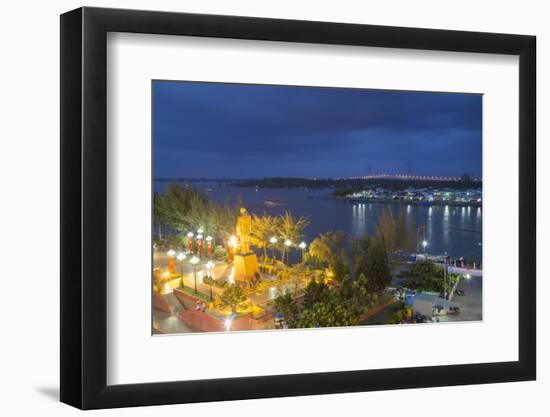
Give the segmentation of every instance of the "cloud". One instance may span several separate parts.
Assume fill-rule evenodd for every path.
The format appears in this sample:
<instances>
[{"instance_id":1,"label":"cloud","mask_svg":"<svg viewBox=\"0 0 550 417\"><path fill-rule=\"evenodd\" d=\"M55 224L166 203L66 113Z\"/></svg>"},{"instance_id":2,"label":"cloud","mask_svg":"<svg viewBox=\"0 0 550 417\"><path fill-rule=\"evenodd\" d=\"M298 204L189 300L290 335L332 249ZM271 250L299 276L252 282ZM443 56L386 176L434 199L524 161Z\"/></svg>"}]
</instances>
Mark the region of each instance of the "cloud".
<instances>
[{"instance_id":1,"label":"cloud","mask_svg":"<svg viewBox=\"0 0 550 417\"><path fill-rule=\"evenodd\" d=\"M478 176L481 172L481 96L467 94L403 92L353 89L295 87L181 82L155 82L153 88L153 130L156 155L162 164L157 163L155 175L196 176L217 172L249 177L274 175L337 176L352 169L363 169L368 161L394 171L409 158L413 158L423 165L429 174L458 174L467 171ZM186 156L188 162L183 168L180 162L169 162L173 159L170 155ZM452 163L442 164L436 155L452 157ZM460 172L433 172L452 169ZM241 166L241 170L235 170L232 165Z\"/></svg>"}]
</instances>

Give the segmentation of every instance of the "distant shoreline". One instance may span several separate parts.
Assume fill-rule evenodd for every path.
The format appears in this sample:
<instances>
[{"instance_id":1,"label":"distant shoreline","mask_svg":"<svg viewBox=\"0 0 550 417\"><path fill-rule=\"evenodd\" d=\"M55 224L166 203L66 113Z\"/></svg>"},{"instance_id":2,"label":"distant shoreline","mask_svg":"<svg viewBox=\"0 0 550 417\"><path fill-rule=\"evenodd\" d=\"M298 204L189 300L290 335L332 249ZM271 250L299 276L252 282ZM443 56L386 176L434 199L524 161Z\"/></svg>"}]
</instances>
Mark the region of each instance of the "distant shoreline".
<instances>
[{"instance_id":1,"label":"distant shoreline","mask_svg":"<svg viewBox=\"0 0 550 417\"><path fill-rule=\"evenodd\" d=\"M214 183L218 183L235 187L282 188L294 189L317 188L335 188L348 189L368 187L378 187L398 190L410 187L419 188L451 188L455 189L478 188L482 188L482 181L478 179L468 177L461 179L415 179L403 177L391 178L378 178L374 177L366 178L357 177L351 178L317 178L267 177L259 179L203 178L154 178L154 182L180 182L199 183L203 182Z\"/></svg>"},{"instance_id":2,"label":"distant shoreline","mask_svg":"<svg viewBox=\"0 0 550 417\"><path fill-rule=\"evenodd\" d=\"M328 198L348 203L359 204L367 203L372 204L386 204L409 205L420 206L424 207L437 206L466 207L471 207L482 208L482 202L468 202L446 201L433 201L429 202L423 201L387 199L358 198L353 198L334 196L329 197L316 197L320 199Z\"/></svg>"}]
</instances>

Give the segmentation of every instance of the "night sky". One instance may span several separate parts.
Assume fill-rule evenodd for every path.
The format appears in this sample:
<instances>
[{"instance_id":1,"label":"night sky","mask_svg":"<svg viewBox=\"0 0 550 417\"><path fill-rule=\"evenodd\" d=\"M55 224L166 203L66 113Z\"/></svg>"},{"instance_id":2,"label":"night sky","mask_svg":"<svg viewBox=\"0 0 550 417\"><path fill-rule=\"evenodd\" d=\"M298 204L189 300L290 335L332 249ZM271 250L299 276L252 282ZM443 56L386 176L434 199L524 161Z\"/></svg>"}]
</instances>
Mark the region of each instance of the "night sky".
<instances>
[{"instance_id":1,"label":"night sky","mask_svg":"<svg viewBox=\"0 0 550 417\"><path fill-rule=\"evenodd\" d=\"M482 95L352 89L153 81L154 178L261 178L271 176L321 178L367 175L369 162L373 173L408 173L408 159L412 159L412 173L418 175L460 176L465 173L481 178L482 166Z\"/></svg>"}]
</instances>

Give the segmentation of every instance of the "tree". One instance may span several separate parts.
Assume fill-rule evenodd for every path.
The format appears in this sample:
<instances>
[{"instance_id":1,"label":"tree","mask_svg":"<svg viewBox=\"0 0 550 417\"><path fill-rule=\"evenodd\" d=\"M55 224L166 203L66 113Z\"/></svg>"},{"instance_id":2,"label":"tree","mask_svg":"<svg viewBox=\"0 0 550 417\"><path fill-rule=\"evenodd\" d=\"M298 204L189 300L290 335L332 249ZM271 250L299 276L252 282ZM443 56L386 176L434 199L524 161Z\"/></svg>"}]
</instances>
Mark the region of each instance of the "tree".
<instances>
[{"instance_id":1,"label":"tree","mask_svg":"<svg viewBox=\"0 0 550 417\"><path fill-rule=\"evenodd\" d=\"M316 302L308 308L303 310L299 319L295 322L294 327L299 328L329 327L350 326L355 324L356 320L354 315L347 306L334 291L329 290L320 301Z\"/></svg>"},{"instance_id":2,"label":"tree","mask_svg":"<svg viewBox=\"0 0 550 417\"><path fill-rule=\"evenodd\" d=\"M371 241L370 237L368 236L368 232L365 232L362 238L354 239L351 245L351 260L353 268L353 272L355 277L366 274L366 269L368 253Z\"/></svg>"},{"instance_id":3,"label":"tree","mask_svg":"<svg viewBox=\"0 0 550 417\"><path fill-rule=\"evenodd\" d=\"M411 252L415 249L416 237L415 225L412 221L407 223L404 210L401 208L399 214L395 217L390 208L388 208L379 213L376 230L377 237L382 241L389 261L389 266L392 271L395 268L396 254L399 251Z\"/></svg>"},{"instance_id":4,"label":"tree","mask_svg":"<svg viewBox=\"0 0 550 417\"><path fill-rule=\"evenodd\" d=\"M341 286L340 294L347 304L349 309L355 314L358 315L362 313L375 304L378 298L376 294L369 292L368 285L368 281L365 274L361 274L354 279L350 278L345 279Z\"/></svg>"},{"instance_id":5,"label":"tree","mask_svg":"<svg viewBox=\"0 0 550 417\"><path fill-rule=\"evenodd\" d=\"M155 192L153 196L153 220L158 229L158 239L162 241L162 225L166 223L163 217L163 213L159 208L160 201L158 192Z\"/></svg>"},{"instance_id":6,"label":"tree","mask_svg":"<svg viewBox=\"0 0 550 417\"><path fill-rule=\"evenodd\" d=\"M369 292L379 292L391 283L391 274L389 269L387 256L383 241L379 238L373 238L370 243L367 259L366 269L367 285Z\"/></svg>"},{"instance_id":7,"label":"tree","mask_svg":"<svg viewBox=\"0 0 550 417\"><path fill-rule=\"evenodd\" d=\"M344 252L343 247L345 236L344 232L340 231L334 232L330 231L320 235L311 242L309 246L309 255L315 258L331 268L335 266L337 262L342 261Z\"/></svg>"},{"instance_id":8,"label":"tree","mask_svg":"<svg viewBox=\"0 0 550 417\"><path fill-rule=\"evenodd\" d=\"M349 273L350 273L348 265L341 260L337 260L336 262L331 268L333 274L333 278L336 282L340 283L349 278Z\"/></svg>"},{"instance_id":9,"label":"tree","mask_svg":"<svg viewBox=\"0 0 550 417\"><path fill-rule=\"evenodd\" d=\"M291 294L289 291L285 291L285 293L277 296L274 301L275 309L278 313L283 314L287 323L289 327L292 327L296 319L297 312L297 308L296 304L293 299Z\"/></svg>"},{"instance_id":10,"label":"tree","mask_svg":"<svg viewBox=\"0 0 550 417\"><path fill-rule=\"evenodd\" d=\"M194 190L187 184L170 183L166 185L164 191L157 196L155 205L156 217L161 218L165 225L174 229L182 231L188 229L197 227L195 224L191 225L189 219L192 211L198 208L204 208L210 203L204 194Z\"/></svg>"},{"instance_id":11,"label":"tree","mask_svg":"<svg viewBox=\"0 0 550 417\"><path fill-rule=\"evenodd\" d=\"M403 286L419 291L439 292L440 294L444 289L444 272L443 268L438 266L434 263L429 261L418 261L408 269L400 273L399 277L404 280ZM448 281L450 284L453 280L449 277Z\"/></svg>"},{"instance_id":12,"label":"tree","mask_svg":"<svg viewBox=\"0 0 550 417\"><path fill-rule=\"evenodd\" d=\"M239 307L243 307L242 304L246 301L246 297L243 290L239 285L231 284L224 290L220 298L221 306L226 308L230 308L231 311L234 315Z\"/></svg>"},{"instance_id":13,"label":"tree","mask_svg":"<svg viewBox=\"0 0 550 417\"><path fill-rule=\"evenodd\" d=\"M325 283L311 280L306 287L304 296L303 307L306 309L311 308L315 303L320 302L326 301L330 297L329 292L330 291L328 287Z\"/></svg>"},{"instance_id":14,"label":"tree","mask_svg":"<svg viewBox=\"0 0 550 417\"><path fill-rule=\"evenodd\" d=\"M207 233L224 241L233 232L238 212L238 207L233 207L212 203L205 194L200 191L195 190L187 184L172 183L167 185L164 191L156 196L154 200L154 220L180 232L195 231L198 227L202 227Z\"/></svg>"},{"instance_id":15,"label":"tree","mask_svg":"<svg viewBox=\"0 0 550 417\"><path fill-rule=\"evenodd\" d=\"M400 251L411 252L416 249L416 227L412 218L408 223L406 219L405 211L401 208L397 217L396 222L396 236L395 240L396 246L396 250Z\"/></svg>"},{"instance_id":16,"label":"tree","mask_svg":"<svg viewBox=\"0 0 550 417\"><path fill-rule=\"evenodd\" d=\"M399 324L405 320L406 320L408 313L408 308L405 302L400 301L394 305L394 311L390 319L388 324Z\"/></svg>"},{"instance_id":17,"label":"tree","mask_svg":"<svg viewBox=\"0 0 550 417\"><path fill-rule=\"evenodd\" d=\"M295 244L303 239L303 230L309 225L310 221L307 217L303 217L295 218L289 211L285 211L285 214L280 217L277 227L278 233L284 243L287 239ZM285 256L288 250L287 246L283 244L282 249L282 257L281 259L284 263Z\"/></svg>"},{"instance_id":18,"label":"tree","mask_svg":"<svg viewBox=\"0 0 550 417\"><path fill-rule=\"evenodd\" d=\"M272 216L263 214L264 216L253 215L252 220L253 222L252 231L253 229L251 241L252 245L258 248L263 250L264 258L267 258L267 249L269 242L272 237L277 235L279 222L279 218Z\"/></svg>"}]
</instances>

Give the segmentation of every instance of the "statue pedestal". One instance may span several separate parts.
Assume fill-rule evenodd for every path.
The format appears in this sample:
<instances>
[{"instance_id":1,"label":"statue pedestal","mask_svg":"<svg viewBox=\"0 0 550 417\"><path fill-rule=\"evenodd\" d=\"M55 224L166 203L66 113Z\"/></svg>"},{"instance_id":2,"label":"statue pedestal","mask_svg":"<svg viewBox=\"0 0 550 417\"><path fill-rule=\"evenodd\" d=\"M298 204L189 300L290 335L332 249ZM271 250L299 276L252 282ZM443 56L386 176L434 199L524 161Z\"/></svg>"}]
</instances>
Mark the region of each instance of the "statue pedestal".
<instances>
[{"instance_id":1,"label":"statue pedestal","mask_svg":"<svg viewBox=\"0 0 550 417\"><path fill-rule=\"evenodd\" d=\"M240 253L235 255L234 260L235 279L242 281L249 281L255 279L255 275L259 270L257 258L256 253L251 252L243 254Z\"/></svg>"}]
</instances>

